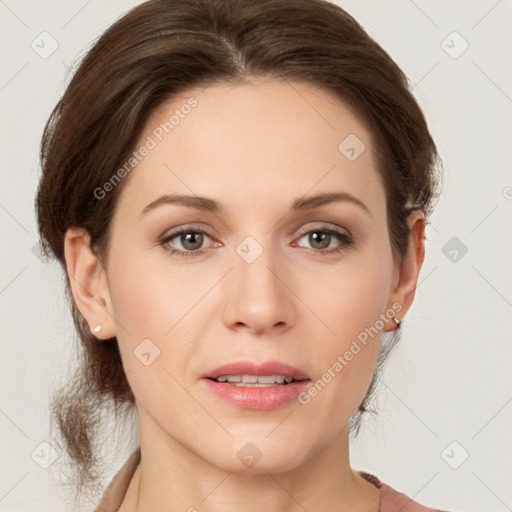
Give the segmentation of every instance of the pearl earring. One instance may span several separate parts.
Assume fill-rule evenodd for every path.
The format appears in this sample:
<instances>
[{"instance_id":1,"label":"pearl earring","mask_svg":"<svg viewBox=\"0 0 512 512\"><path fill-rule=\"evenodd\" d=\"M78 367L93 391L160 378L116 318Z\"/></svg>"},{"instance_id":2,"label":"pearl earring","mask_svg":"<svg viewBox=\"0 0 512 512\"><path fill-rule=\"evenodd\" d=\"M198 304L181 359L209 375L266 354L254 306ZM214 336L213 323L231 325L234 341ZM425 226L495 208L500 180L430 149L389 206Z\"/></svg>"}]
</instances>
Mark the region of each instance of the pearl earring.
<instances>
[{"instance_id":1,"label":"pearl earring","mask_svg":"<svg viewBox=\"0 0 512 512\"><path fill-rule=\"evenodd\" d=\"M102 327L101 324L99 324L95 327L94 327L93 331L94 333L98 333L100 332Z\"/></svg>"}]
</instances>

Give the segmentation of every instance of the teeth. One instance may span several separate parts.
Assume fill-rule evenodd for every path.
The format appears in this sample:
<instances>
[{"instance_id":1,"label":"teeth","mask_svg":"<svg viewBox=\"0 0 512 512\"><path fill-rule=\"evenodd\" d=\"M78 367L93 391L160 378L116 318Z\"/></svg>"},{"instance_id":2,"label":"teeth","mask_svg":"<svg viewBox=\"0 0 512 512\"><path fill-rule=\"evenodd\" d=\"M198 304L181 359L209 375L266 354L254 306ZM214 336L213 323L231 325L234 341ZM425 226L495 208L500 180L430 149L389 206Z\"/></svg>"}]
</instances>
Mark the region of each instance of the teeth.
<instances>
[{"instance_id":1,"label":"teeth","mask_svg":"<svg viewBox=\"0 0 512 512\"><path fill-rule=\"evenodd\" d=\"M266 384L277 383L282 384L284 381L283 376L276 375L274 376L260 376L256 378L257 382L261 384ZM243 382L255 382L253 381L247 381L245 377L244 376Z\"/></svg>"},{"instance_id":2,"label":"teeth","mask_svg":"<svg viewBox=\"0 0 512 512\"><path fill-rule=\"evenodd\" d=\"M278 384L291 383L293 380L293 378L282 375L260 376L250 375L223 375L225 376L220 376L215 379L218 382L226 382L231 383L238 386L247 385L255 387L263 387L259 385L267 386L274 384Z\"/></svg>"},{"instance_id":3,"label":"teeth","mask_svg":"<svg viewBox=\"0 0 512 512\"><path fill-rule=\"evenodd\" d=\"M238 387L271 387L275 385L277 383L231 383L230 385Z\"/></svg>"}]
</instances>

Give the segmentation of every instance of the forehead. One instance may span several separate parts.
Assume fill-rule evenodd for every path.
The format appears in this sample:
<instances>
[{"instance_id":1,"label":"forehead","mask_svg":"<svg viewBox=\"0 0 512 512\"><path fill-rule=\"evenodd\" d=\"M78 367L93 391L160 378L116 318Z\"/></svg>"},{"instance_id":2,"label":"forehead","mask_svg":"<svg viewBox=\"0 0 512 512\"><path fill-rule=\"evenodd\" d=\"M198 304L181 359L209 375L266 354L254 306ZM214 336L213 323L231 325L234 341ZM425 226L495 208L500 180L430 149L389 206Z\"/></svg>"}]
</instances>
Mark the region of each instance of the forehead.
<instances>
[{"instance_id":1,"label":"forehead","mask_svg":"<svg viewBox=\"0 0 512 512\"><path fill-rule=\"evenodd\" d=\"M280 81L259 81L244 85L223 84L191 89L167 101L152 113L142 132L136 147L152 146L131 172L130 181L123 193L123 202L144 207L159 194L176 192L214 197L237 203L239 207L253 207L263 201L295 198L310 192L342 190L376 201L383 198L373 152L371 136L362 122L347 105L331 93L307 83Z\"/></svg>"}]
</instances>

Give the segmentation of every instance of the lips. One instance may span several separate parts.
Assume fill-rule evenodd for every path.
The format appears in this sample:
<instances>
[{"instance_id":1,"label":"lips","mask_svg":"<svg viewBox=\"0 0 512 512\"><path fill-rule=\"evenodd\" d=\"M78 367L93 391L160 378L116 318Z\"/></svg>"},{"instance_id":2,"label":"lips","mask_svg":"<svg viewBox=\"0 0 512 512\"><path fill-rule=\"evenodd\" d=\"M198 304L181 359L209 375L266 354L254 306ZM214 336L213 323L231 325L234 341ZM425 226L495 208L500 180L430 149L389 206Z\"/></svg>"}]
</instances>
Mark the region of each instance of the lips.
<instances>
[{"instance_id":1,"label":"lips","mask_svg":"<svg viewBox=\"0 0 512 512\"><path fill-rule=\"evenodd\" d=\"M310 379L305 372L293 366L277 361L269 361L262 363L258 363L247 361L239 361L226 364L206 372L200 380L202 386L209 392L226 402L238 408L258 410L268 410L281 407L295 400L310 384Z\"/></svg>"},{"instance_id":2,"label":"lips","mask_svg":"<svg viewBox=\"0 0 512 512\"><path fill-rule=\"evenodd\" d=\"M292 382L289 380L298 381L309 380L308 375L303 371L290 365L277 361L269 361L262 363L258 363L247 361L239 361L223 365L209 371L201 377L212 380L216 380L220 377L233 376L281 376L285 377L286 382Z\"/></svg>"}]
</instances>

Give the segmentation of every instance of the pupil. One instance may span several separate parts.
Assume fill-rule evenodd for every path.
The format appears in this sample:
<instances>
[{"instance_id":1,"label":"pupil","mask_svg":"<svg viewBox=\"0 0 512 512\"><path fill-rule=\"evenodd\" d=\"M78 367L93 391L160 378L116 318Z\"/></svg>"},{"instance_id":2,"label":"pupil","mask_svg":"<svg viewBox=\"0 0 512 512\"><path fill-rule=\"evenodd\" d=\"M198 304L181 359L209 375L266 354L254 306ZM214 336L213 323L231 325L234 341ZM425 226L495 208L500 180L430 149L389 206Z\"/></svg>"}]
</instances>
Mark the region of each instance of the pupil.
<instances>
[{"instance_id":1,"label":"pupil","mask_svg":"<svg viewBox=\"0 0 512 512\"><path fill-rule=\"evenodd\" d=\"M202 234L200 233L188 233L186 234L185 235L185 240L184 244L182 241L184 247L194 250L202 246ZM193 244L197 244L197 240L196 239L194 243L194 239L199 236L199 242L198 247L187 247L187 244L191 243Z\"/></svg>"},{"instance_id":2,"label":"pupil","mask_svg":"<svg viewBox=\"0 0 512 512\"><path fill-rule=\"evenodd\" d=\"M317 236L321 238L320 242L321 246L320 248L324 248L328 247L329 243L329 239L327 239L331 236L327 233L322 233L314 232L310 234L311 238L317 237ZM325 243L325 240L327 240L327 243ZM317 243L317 241L314 242Z\"/></svg>"}]
</instances>

